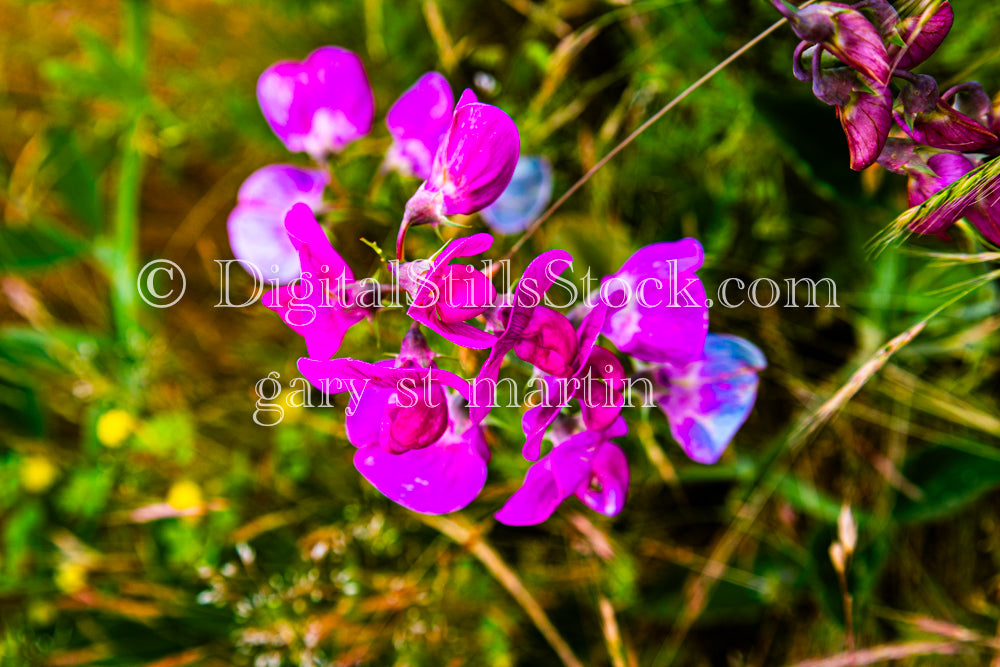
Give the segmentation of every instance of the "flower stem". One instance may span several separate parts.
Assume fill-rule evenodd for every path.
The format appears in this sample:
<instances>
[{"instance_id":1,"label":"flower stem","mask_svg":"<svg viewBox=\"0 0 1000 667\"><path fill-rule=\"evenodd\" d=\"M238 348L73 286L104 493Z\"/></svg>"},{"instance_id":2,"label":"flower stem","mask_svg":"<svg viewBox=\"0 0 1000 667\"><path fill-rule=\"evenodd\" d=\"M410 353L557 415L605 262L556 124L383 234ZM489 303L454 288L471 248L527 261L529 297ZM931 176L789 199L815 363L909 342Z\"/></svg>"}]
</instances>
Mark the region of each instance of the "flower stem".
<instances>
[{"instance_id":1,"label":"flower stem","mask_svg":"<svg viewBox=\"0 0 1000 667\"><path fill-rule=\"evenodd\" d=\"M419 515L420 519L426 524L444 534L466 549L480 561L493 576L515 599L529 616L536 627L557 654L565 667L584 667L572 650L556 629L540 605L526 588L517 575L495 550L473 529L464 521L459 521L439 516Z\"/></svg>"},{"instance_id":2,"label":"flower stem","mask_svg":"<svg viewBox=\"0 0 1000 667\"><path fill-rule=\"evenodd\" d=\"M120 342L131 347L140 331L138 323L138 295L134 281L138 272L138 232L141 186L144 157L138 146L137 139L142 127L144 112L144 100L135 100L131 118L123 136L112 230L111 247L105 263L111 285L111 301L116 332ZM144 0L129 0L123 3L123 61L138 73L145 71L148 30L148 3Z\"/></svg>"}]
</instances>

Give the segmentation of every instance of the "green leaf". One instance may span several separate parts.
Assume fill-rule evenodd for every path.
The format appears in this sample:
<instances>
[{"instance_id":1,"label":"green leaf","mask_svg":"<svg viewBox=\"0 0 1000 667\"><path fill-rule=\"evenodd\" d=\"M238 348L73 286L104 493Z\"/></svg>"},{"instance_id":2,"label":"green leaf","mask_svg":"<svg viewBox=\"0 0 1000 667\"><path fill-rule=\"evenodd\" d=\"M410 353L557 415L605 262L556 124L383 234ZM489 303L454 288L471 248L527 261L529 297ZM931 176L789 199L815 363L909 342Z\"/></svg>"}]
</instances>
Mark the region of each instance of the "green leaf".
<instances>
[{"instance_id":1,"label":"green leaf","mask_svg":"<svg viewBox=\"0 0 1000 667\"><path fill-rule=\"evenodd\" d=\"M910 458L903 467L903 475L923 491L923 496L919 501L905 497L900 500L892 513L898 522L916 522L933 520L951 515L989 491L1000 486L1000 451L993 457L987 452L980 454L944 446L935 446L923 450Z\"/></svg>"},{"instance_id":2,"label":"green leaf","mask_svg":"<svg viewBox=\"0 0 1000 667\"><path fill-rule=\"evenodd\" d=\"M50 130L47 136L50 151L45 165L53 170L55 180L52 186L60 196L67 209L94 231L98 231L102 228L103 215L98 182L99 176L98 168L82 150L73 132L67 128L57 127Z\"/></svg>"},{"instance_id":3,"label":"green leaf","mask_svg":"<svg viewBox=\"0 0 1000 667\"><path fill-rule=\"evenodd\" d=\"M74 258L82 254L88 248L83 241L59 225L42 221L36 221L26 225L0 227L0 272L19 273L46 268L60 261Z\"/></svg>"}]
</instances>

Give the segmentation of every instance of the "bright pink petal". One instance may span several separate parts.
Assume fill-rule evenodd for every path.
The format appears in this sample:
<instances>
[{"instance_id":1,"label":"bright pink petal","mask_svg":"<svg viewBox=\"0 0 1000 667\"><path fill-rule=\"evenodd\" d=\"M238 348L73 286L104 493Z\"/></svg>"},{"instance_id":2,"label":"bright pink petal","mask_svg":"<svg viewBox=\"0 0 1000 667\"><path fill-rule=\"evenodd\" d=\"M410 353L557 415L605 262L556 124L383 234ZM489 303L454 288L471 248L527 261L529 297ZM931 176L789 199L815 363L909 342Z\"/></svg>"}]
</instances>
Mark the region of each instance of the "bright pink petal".
<instances>
[{"instance_id":1,"label":"bright pink petal","mask_svg":"<svg viewBox=\"0 0 1000 667\"><path fill-rule=\"evenodd\" d=\"M387 159L389 164L407 174L415 175L424 180L430 177L433 159L441 140L451 123L454 101L451 89L446 79L438 72L429 72L423 76L394 103L386 117L386 124L394 140Z\"/></svg>"},{"instance_id":2,"label":"bright pink petal","mask_svg":"<svg viewBox=\"0 0 1000 667\"><path fill-rule=\"evenodd\" d=\"M619 272L602 280L601 294L611 307L602 331L621 351L643 361L683 363L697 357L703 348L708 326L708 310L704 287L695 272L703 264L702 246L693 238L674 242L653 244L640 249L625 262Z\"/></svg>"},{"instance_id":3,"label":"bright pink petal","mask_svg":"<svg viewBox=\"0 0 1000 667\"><path fill-rule=\"evenodd\" d=\"M475 213L495 201L508 185L515 170L520 151L520 142L517 127L508 115L495 106L471 101L466 90L456 107L450 128L441 143L435 156L431 176L424 186L429 192L440 192L443 198L443 211L445 215Z\"/></svg>"},{"instance_id":4,"label":"bright pink petal","mask_svg":"<svg viewBox=\"0 0 1000 667\"><path fill-rule=\"evenodd\" d=\"M616 516L623 508L626 500L630 477L628 462L622 450L612 442L604 442L593 459L590 476L575 490L575 495L592 510L607 516Z\"/></svg>"}]
</instances>

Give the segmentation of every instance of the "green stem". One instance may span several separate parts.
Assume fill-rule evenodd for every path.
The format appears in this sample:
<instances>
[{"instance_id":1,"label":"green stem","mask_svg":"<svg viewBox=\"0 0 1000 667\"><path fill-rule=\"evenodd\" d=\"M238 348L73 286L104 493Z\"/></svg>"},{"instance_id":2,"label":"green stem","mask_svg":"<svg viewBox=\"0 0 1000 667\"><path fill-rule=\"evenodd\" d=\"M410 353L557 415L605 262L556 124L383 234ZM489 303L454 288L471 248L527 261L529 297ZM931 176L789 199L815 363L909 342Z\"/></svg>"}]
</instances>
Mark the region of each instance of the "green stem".
<instances>
[{"instance_id":1,"label":"green stem","mask_svg":"<svg viewBox=\"0 0 1000 667\"><path fill-rule=\"evenodd\" d=\"M116 331L120 342L131 347L140 331L138 320L138 295L135 282L138 271L138 235L141 189L144 161L144 154L139 150L137 139L142 127L145 105L143 100L135 100L122 143L111 242L111 247L106 268L110 277L112 306ZM147 54L149 6L147 0L124 0L122 7L122 60L140 74L144 73Z\"/></svg>"}]
</instances>

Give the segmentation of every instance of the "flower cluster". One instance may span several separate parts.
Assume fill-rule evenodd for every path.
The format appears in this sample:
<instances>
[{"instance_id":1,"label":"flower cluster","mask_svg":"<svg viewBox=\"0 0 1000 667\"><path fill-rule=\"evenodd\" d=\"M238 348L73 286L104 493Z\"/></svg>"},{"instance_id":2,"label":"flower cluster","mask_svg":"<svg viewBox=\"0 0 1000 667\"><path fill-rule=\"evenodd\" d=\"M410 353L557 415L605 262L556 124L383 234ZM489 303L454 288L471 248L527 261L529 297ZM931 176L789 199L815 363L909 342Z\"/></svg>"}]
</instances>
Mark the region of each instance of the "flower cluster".
<instances>
[{"instance_id":1,"label":"flower cluster","mask_svg":"<svg viewBox=\"0 0 1000 667\"><path fill-rule=\"evenodd\" d=\"M245 182L228 226L234 254L242 260L275 262L282 283L266 294L263 302L305 339L308 356L298 360L300 373L325 394L348 393L345 425L358 471L385 496L414 511L435 514L459 510L474 500L485 484L491 455L486 436L503 366L517 360L533 369L536 391L522 418L523 457L532 463L521 486L495 515L504 524L523 525L544 521L570 494L603 515L617 515L628 496L629 468L619 441L629 432L623 415L635 382L645 388L644 404L661 408L678 443L694 461L716 462L752 409L764 359L757 347L737 337L709 334L705 292L697 273L703 262L702 246L692 238L640 248L617 272L601 280L600 297L564 312L551 306L545 295L574 260L567 252L554 248L532 259L513 289L496 289L492 275L468 263L491 250L495 238L488 232L455 237L429 257L405 260L407 233L417 226L449 224L448 216L479 213L498 234L519 231L538 216L551 195L551 164L539 156L521 156L518 128L507 114L465 90L456 103L445 77L433 72L424 75L392 105L385 118L392 141L382 166L423 180L403 209L396 245L397 261L387 264L394 284L406 297L409 325L395 359L371 362L336 356L346 332L363 319L377 317L383 285L370 277L359 281L332 245L320 221L330 158L371 129L375 108L367 77L357 55L329 46L298 62L278 63L263 73L258 86L259 103L270 126L290 151L308 153L321 168L305 169L281 165L264 168ZM475 377L467 379L437 366L438 356L424 337L425 330L486 357Z\"/></svg>"},{"instance_id":2,"label":"flower cluster","mask_svg":"<svg viewBox=\"0 0 1000 667\"><path fill-rule=\"evenodd\" d=\"M802 41L793 54L793 73L801 80L811 82L817 99L836 107L850 149L851 167L857 171L878 163L885 168L908 177L909 206L916 206L982 164L985 160L1000 154L1000 111L977 81L962 83L942 92L933 77L911 71L934 53L950 31L954 17L950 2L932 3L928 10L902 19L887 0L866 0L850 6L834 2L820 2L798 9L779 0L772 1ZM1000 245L1000 194L994 192L943 208L910 223L912 231L945 236L945 230L960 218L967 218L990 243Z\"/></svg>"}]
</instances>

